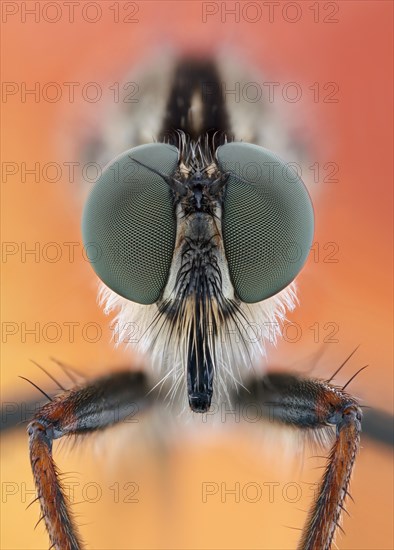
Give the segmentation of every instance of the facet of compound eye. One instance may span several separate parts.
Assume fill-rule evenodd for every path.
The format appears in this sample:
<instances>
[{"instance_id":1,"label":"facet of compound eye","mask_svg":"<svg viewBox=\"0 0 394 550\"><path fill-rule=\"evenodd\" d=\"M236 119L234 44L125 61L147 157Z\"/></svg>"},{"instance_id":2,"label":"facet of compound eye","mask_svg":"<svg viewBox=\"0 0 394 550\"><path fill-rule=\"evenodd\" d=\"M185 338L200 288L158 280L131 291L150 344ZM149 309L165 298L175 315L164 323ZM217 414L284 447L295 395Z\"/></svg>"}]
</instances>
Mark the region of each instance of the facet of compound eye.
<instances>
[{"instance_id":1,"label":"facet of compound eye","mask_svg":"<svg viewBox=\"0 0 394 550\"><path fill-rule=\"evenodd\" d=\"M134 159L165 175L171 175L176 169L178 158L178 149L166 144L156 143L136 147L121 154L105 168L94 187L85 206L82 222L83 241L88 256L96 273L106 285L118 294L132 301L143 304L151 304L157 301L167 280L173 253L176 233L176 222L172 204L170 188L161 176L133 161Z\"/></svg>"},{"instance_id":2,"label":"facet of compound eye","mask_svg":"<svg viewBox=\"0 0 394 550\"><path fill-rule=\"evenodd\" d=\"M274 295L291 283L303 266L307 258L313 239L314 218L312 204L307 190L298 174L273 153L261 147L246 143L234 142L219 147L217 151L218 164L221 170L230 174L223 206L223 237L230 273L235 290L241 300L247 303L259 302Z\"/></svg>"}]
</instances>

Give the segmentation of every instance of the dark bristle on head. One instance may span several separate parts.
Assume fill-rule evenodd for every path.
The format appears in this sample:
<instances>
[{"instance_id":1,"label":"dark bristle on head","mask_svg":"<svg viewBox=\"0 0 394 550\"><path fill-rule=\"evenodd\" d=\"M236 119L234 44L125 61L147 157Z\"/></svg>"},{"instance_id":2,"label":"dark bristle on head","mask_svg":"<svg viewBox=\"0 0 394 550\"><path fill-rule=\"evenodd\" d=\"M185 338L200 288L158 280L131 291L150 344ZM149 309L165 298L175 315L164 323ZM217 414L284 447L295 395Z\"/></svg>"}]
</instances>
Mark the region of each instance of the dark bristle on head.
<instances>
[{"instance_id":1,"label":"dark bristle on head","mask_svg":"<svg viewBox=\"0 0 394 550\"><path fill-rule=\"evenodd\" d=\"M189 138L193 141L197 141L201 136L205 136L214 149L232 139L221 83L220 76L215 63L210 60L186 59L178 62L174 72L172 88L170 92L164 121L158 137L159 141L164 141L178 147L179 141L179 131L183 132ZM194 125L190 112L193 98L195 94L199 94L202 102L202 119L198 128Z\"/></svg>"}]
</instances>

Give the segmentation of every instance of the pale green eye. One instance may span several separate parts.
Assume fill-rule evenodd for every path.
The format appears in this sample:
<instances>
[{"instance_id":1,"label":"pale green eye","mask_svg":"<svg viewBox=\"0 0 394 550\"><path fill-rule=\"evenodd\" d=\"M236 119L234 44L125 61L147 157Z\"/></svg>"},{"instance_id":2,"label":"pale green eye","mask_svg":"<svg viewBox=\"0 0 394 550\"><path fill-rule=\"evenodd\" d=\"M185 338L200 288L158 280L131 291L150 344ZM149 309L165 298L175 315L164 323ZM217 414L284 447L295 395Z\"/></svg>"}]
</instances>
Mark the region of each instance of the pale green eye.
<instances>
[{"instance_id":1,"label":"pale green eye","mask_svg":"<svg viewBox=\"0 0 394 550\"><path fill-rule=\"evenodd\" d=\"M82 224L83 241L86 249L90 256L93 268L106 285L120 295L132 301L143 304L150 304L157 301L167 281L174 248L176 225L169 186L159 175L133 162L132 158L166 174L172 174L177 166L178 150L173 146L157 143L137 147L123 153L106 167L91 193L85 207Z\"/></svg>"},{"instance_id":2,"label":"pale green eye","mask_svg":"<svg viewBox=\"0 0 394 550\"><path fill-rule=\"evenodd\" d=\"M314 220L312 204L308 192L296 172L270 151L249 143L229 143L218 148L217 157L219 166L223 172L229 173L223 209L223 239L231 277L236 292L241 300L248 303L258 302L274 295L291 283L304 265L312 243Z\"/></svg>"}]
</instances>

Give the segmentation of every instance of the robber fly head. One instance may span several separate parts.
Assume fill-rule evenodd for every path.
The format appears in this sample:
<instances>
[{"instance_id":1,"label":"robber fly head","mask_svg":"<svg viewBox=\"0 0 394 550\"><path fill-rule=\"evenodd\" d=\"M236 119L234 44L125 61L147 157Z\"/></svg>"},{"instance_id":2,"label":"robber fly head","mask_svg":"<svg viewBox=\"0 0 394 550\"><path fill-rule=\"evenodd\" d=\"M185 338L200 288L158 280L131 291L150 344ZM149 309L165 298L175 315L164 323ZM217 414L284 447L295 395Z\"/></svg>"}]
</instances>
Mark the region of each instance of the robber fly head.
<instances>
[{"instance_id":1,"label":"robber fly head","mask_svg":"<svg viewBox=\"0 0 394 550\"><path fill-rule=\"evenodd\" d=\"M312 241L313 213L308 193L300 178L270 151L251 144L233 142L214 147L188 141L182 137L178 147L162 142L139 146L120 155L103 171L86 204L83 219L83 238L87 249L94 245L98 251L92 264L97 274L109 289L124 299L119 302L122 312L129 312L131 302L150 307L150 319L145 336L145 347L155 348L164 364L174 372L178 383L181 377L185 379L190 407L199 412L208 410L212 398L215 375L220 382L223 373L238 365L239 356L232 341L223 345L223 333L237 331L242 334L245 323L256 320L250 314L255 303L261 303L256 317L261 324L275 320L292 302L291 283L305 262ZM249 353L247 339L241 336L238 345L244 358Z\"/></svg>"}]
</instances>

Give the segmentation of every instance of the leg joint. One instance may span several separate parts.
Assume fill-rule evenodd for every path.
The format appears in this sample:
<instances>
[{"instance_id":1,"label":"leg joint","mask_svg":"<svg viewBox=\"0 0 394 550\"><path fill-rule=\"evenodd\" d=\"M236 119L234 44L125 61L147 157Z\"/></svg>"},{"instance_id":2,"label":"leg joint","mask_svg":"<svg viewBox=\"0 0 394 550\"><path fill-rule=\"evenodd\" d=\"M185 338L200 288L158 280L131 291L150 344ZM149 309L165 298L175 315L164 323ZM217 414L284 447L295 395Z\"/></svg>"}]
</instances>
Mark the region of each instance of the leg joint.
<instances>
[{"instance_id":1,"label":"leg joint","mask_svg":"<svg viewBox=\"0 0 394 550\"><path fill-rule=\"evenodd\" d=\"M52 425L47 421L43 419L39 419L35 418L28 424L27 431L31 442L39 439L44 442L50 447L54 438L54 430Z\"/></svg>"}]
</instances>

